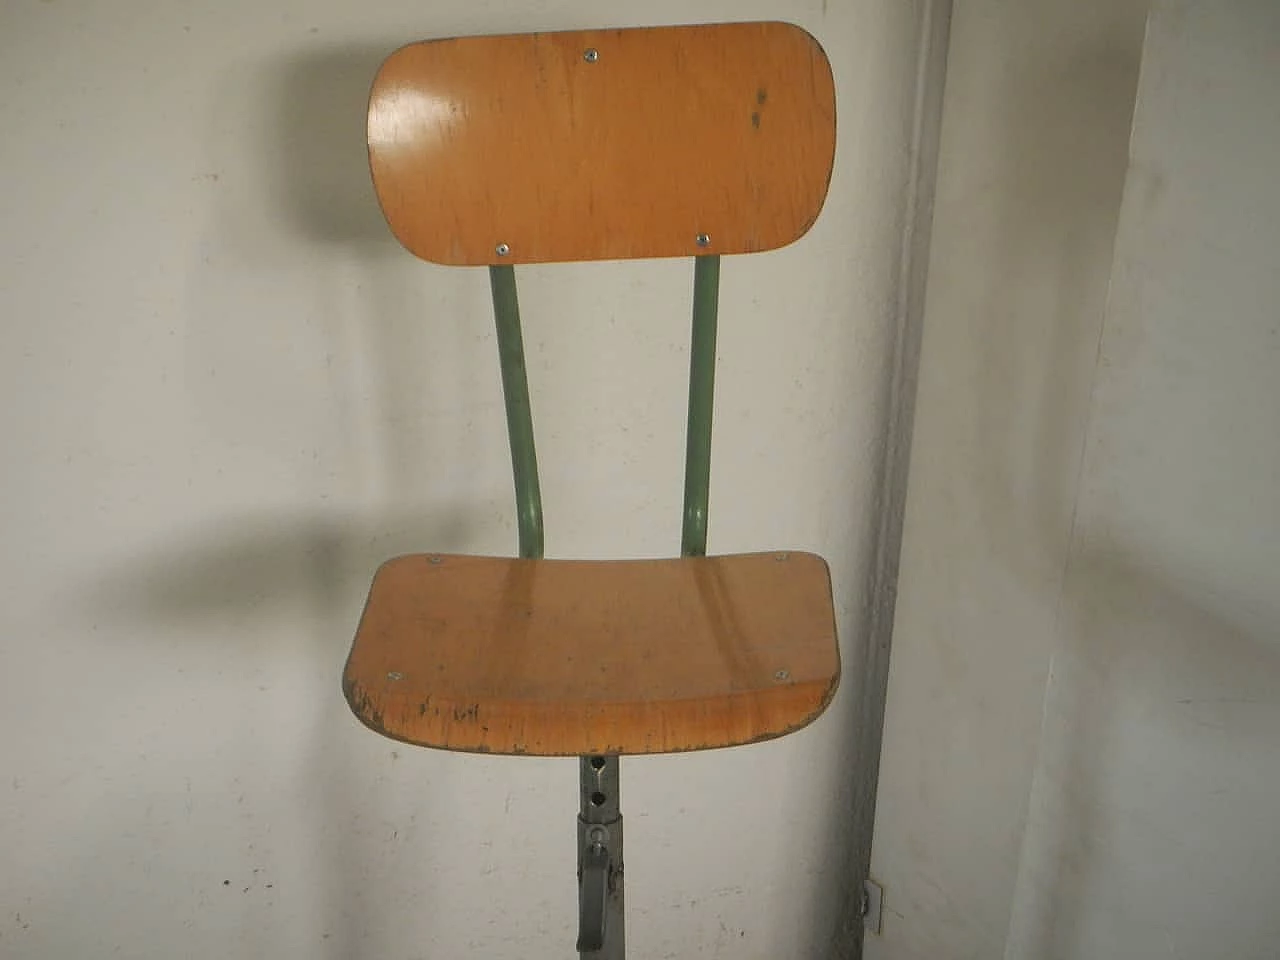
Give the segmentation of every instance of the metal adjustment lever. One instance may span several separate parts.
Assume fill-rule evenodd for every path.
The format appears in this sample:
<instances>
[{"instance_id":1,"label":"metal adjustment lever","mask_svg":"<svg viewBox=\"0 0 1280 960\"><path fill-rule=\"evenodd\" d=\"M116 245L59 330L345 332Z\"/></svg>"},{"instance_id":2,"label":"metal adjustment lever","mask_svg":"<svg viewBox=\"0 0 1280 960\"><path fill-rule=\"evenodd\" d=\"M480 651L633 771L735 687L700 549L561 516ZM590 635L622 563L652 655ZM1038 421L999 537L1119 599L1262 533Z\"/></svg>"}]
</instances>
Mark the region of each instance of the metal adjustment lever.
<instances>
[{"instance_id":1,"label":"metal adjustment lever","mask_svg":"<svg viewBox=\"0 0 1280 960\"><path fill-rule=\"evenodd\" d=\"M611 864L608 850L605 844L589 836L586 849L581 859L580 869L579 924L577 949L580 953L600 951L604 947L607 918L606 911L610 880ZM592 832L602 831L604 827L594 826Z\"/></svg>"},{"instance_id":2,"label":"metal adjustment lever","mask_svg":"<svg viewBox=\"0 0 1280 960\"><path fill-rule=\"evenodd\" d=\"M579 926L577 944L577 952L594 960L623 960L625 948L623 893L622 825L618 802L619 782L618 761L616 757L593 756L580 758L581 807L578 823Z\"/></svg>"}]
</instances>

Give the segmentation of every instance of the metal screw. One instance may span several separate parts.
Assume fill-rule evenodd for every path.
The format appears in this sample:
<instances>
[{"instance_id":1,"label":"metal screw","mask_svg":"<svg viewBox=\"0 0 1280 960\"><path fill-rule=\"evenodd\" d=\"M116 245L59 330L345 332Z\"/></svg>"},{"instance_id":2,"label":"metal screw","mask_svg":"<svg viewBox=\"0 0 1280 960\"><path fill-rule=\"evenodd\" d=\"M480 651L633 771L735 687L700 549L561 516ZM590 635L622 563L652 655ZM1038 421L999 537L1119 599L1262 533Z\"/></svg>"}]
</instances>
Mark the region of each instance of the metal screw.
<instances>
[{"instance_id":1,"label":"metal screw","mask_svg":"<svg viewBox=\"0 0 1280 960\"><path fill-rule=\"evenodd\" d=\"M392 671L387 674L387 679L394 681L398 681L403 679L404 674L398 671Z\"/></svg>"},{"instance_id":2,"label":"metal screw","mask_svg":"<svg viewBox=\"0 0 1280 960\"><path fill-rule=\"evenodd\" d=\"M442 563L442 558L436 556L432 556L429 560L429 564L437 565Z\"/></svg>"},{"instance_id":3,"label":"metal screw","mask_svg":"<svg viewBox=\"0 0 1280 960\"><path fill-rule=\"evenodd\" d=\"M789 671L782 669L775 672L774 677L775 681L781 682L789 679Z\"/></svg>"},{"instance_id":4,"label":"metal screw","mask_svg":"<svg viewBox=\"0 0 1280 960\"><path fill-rule=\"evenodd\" d=\"M711 239L708 233L698 233L695 239L696 243L699 247L705 247L709 246Z\"/></svg>"},{"instance_id":5,"label":"metal screw","mask_svg":"<svg viewBox=\"0 0 1280 960\"><path fill-rule=\"evenodd\" d=\"M597 61L599 57L598 49L594 48L589 48L584 51L583 57L586 62L593 63Z\"/></svg>"},{"instance_id":6,"label":"metal screw","mask_svg":"<svg viewBox=\"0 0 1280 960\"><path fill-rule=\"evenodd\" d=\"M510 246L504 242L499 244L495 247L497 255L504 257L508 255L510 251Z\"/></svg>"}]
</instances>

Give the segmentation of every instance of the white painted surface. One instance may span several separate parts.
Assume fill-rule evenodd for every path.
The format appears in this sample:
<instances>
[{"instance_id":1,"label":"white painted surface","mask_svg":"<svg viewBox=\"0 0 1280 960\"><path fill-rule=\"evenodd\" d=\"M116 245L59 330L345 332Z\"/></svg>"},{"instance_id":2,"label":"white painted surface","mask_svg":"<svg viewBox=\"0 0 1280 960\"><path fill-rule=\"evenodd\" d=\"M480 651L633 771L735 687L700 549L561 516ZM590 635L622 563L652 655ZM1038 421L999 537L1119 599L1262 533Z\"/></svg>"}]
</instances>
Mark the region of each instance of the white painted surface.
<instances>
[{"instance_id":1,"label":"white painted surface","mask_svg":"<svg viewBox=\"0 0 1280 960\"><path fill-rule=\"evenodd\" d=\"M1064 566L1091 380L1103 314L1145 17L1145 2L965 0L954 8L916 412L871 869L886 888L883 936L867 938L867 956L878 958L1000 957L1004 949L1038 738L1055 612Z\"/></svg>"},{"instance_id":2,"label":"white painted surface","mask_svg":"<svg viewBox=\"0 0 1280 960\"><path fill-rule=\"evenodd\" d=\"M1200 3L1158 0L1151 14L1101 339L1092 341L1080 313L1038 309L1004 322L958 358L938 355L966 335L947 324L966 310L941 273L937 312L927 315L918 422L873 867L887 884L885 936L868 942L869 957L999 957L1027 960L1182 957L1271 958L1280 939L1280 841L1274 828L1275 797L1280 794L1280 447L1280 331L1277 327L1280 139L1280 8L1267 0ZM1120 128L1117 115L1044 152L1046 178L1081 171L1115 182L1116 156L1091 153ZM1092 268L1072 286L1076 301L1097 317L1105 201L1098 189L1098 235L1087 248ZM1027 322L1079 346L1030 356L1010 347ZM1067 179L1046 230L1066 243L1083 208ZM1005 301L1026 288L1028 271L1004 265ZM996 399L999 417L978 431L979 390ZM934 270L947 260L941 198ZM999 375L978 372L963 361L981 352Z\"/></svg>"},{"instance_id":3,"label":"white painted surface","mask_svg":"<svg viewBox=\"0 0 1280 960\"><path fill-rule=\"evenodd\" d=\"M1280 947L1280 833L1275 826L1280 784L1280 270L1280 192L1275 183L1280 164L1280 7L1269 0L1156 0L1148 31L1105 330L1102 341L1076 520L1045 708L1043 741L1032 794L1008 956L1022 958L1275 958Z\"/></svg>"},{"instance_id":4,"label":"white painted surface","mask_svg":"<svg viewBox=\"0 0 1280 960\"><path fill-rule=\"evenodd\" d=\"M514 545L507 454L485 275L419 265L387 238L369 189L361 139L363 99L377 61L401 42L433 35L622 24L615 13L563 2L81 4L16 0L0 9L0 445L6 461L0 476L0 758L0 955L17 960L58 957L553 957L571 952L576 771L573 761L509 761L416 751L375 738L350 718L337 687L341 663L374 564L399 550L511 551ZM783 546L821 550L832 560L849 674L866 658L863 620L876 464L883 448L921 3L725 2L699 5L700 19L787 17L813 30L829 51L837 78L841 127L835 178L825 214L805 242L777 254L725 264L711 539L718 550ZM636 957L823 957L840 911L853 901L841 864L847 808L871 778L838 766L857 705L846 692L821 723L791 739L745 750L626 764L630 936ZM526 269L522 288L552 556L665 555L677 547L690 273L686 263ZM663 0L643 7L647 23L685 20L688 5Z\"/></svg>"}]
</instances>

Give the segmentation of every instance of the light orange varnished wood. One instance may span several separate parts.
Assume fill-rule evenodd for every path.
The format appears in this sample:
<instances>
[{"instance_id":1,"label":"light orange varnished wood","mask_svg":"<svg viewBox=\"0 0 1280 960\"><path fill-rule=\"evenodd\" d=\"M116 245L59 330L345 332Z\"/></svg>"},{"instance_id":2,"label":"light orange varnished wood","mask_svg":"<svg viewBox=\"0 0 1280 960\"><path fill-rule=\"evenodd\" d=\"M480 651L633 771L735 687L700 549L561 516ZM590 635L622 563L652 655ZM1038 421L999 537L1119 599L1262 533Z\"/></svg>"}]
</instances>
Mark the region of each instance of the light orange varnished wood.
<instances>
[{"instance_id":1,"label":"light orange varnished wood","mask_svg":"<svg viewBox=\"0 0 1280 960\"><path fill-rule=\"evenodd\" d=\"M802 236L816 219L825 198L834 156L835 106L831 69L822 48L807 32L786 23L765 22L458 38L417 43L398 50L383 64L372 90L368 128L371 167L379 201L395 236L417 256L442 264L467 265L746 253L780 247Z\"/></svg>"},{"instance_id":2,"label":"light orange varnished wood","mask_svg":"<svg viewBox=\"0 0 1280 960\"><path fill-rule=\"evenodd\" d=\"M344 674L344 689L355 715L378 733L413 744L465 751L539 755L628 754L671 752L728 746L775 737L800 728L820 714L836 688L839 669L828 569L821 557L793 552L666 560L598 562L417 555L390 560L377 572Z\"/></svg>"}]
</instances>

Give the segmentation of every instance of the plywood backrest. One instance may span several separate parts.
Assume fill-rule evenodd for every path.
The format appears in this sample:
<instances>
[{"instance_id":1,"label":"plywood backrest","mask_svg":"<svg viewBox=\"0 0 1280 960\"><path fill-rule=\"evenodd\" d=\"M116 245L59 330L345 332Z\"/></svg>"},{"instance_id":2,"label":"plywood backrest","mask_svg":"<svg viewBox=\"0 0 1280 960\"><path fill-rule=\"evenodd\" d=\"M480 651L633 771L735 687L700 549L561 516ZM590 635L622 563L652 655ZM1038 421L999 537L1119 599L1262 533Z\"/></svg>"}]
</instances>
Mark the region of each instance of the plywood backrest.
<instances>
[{"instance_id":1,"label":"plywood backrest","mask_svg":"<svg viewBox=\"0 0 1280 960\"><path fill-rule=\"evenodd\" d=\"M441 264L472 265L747 253L780 247L801 237L815 221L825 198L834 156L835 106L831 68L819 44L802 29L785 23L765 22L456 38L416 43L397 50L383 63L372 90L368 129L371 169L380 204L394 234L415 255Z\"/></svg>"}]
</instances>

